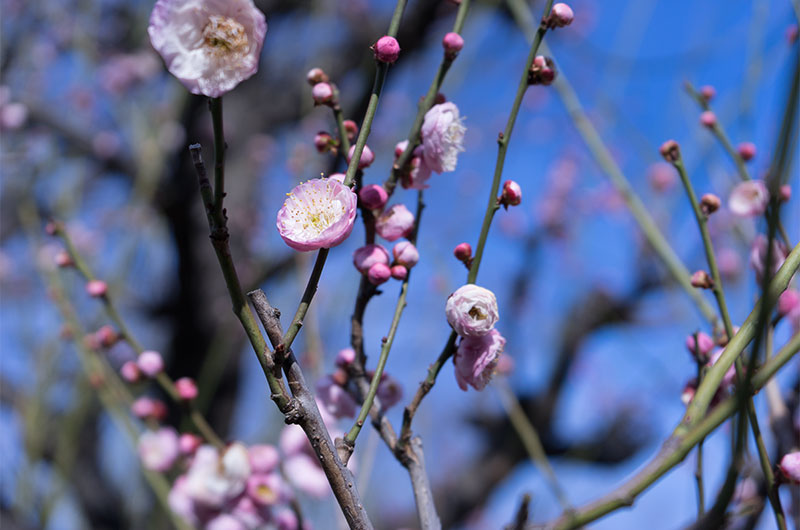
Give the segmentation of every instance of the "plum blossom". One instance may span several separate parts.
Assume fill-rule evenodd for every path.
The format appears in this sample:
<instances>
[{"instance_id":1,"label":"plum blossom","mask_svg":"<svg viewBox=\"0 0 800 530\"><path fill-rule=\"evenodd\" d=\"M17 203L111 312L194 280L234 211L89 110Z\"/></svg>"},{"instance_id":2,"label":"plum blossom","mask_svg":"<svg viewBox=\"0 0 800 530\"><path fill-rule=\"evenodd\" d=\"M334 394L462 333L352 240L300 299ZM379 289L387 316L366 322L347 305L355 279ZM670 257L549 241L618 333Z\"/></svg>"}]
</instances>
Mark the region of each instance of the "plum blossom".
<instances>
[{"instance_id":1,"label":"plum blossom","mask_svg":"<svg viewBox=\"0 0 800 530\"><path fill-rule=\"evenodd\" d=\"M186 475L185 491L194 502L210 508L221 508L224 504L237 496L244 491L247 479L251 471L247 449L241 443L235 443L227 447L221 455L215 447L208 445L201 446L196 452L191 466Z\"/></svg>"},{"instance_id":2,"label":"plum blossom","mask_svg":"<svg viewBox=\"0 0 800 530\"><path fill-rule=\"evenodd\" d=\"M330 376L326 376L317 381L316 387L316 395L327 411L335 417L339 418L348 417L354 417L356 410L356 403L347 391Z\"/></svg>"},{"instance_id":3,"label":"plum blossom","mask_svg":"<svg viewBox=\"0 0 800 530\"><path fill-rule=\"evenodd\" d=\"M289 194L277 216L277 226L282 239L292 248L299 251L309 251L336 246L346 239L352 231L356 215L357 195L348 187L334 179L314 179L296 186Z\"/></svg>"},{"instance_id":4,"label":"plum blossom","mask_svg":"<svg viewBox=\"0 0 800 530\"><path fill-rule=\"evenodd\" d=\"M402 204L395 204L378 216L375 222L375 228L377 233L383 238L389 241L394 241L402 237L408 236L413 229L415 220L414 215Z\"/></svg>"},{"instance_id":5,"label":"plum blossom","mask_svg":"<svg viewBox=\"0 0 800 530\"><path fill-rule=\"evenodd\" d=\"M463 337L454 356L455 374L458 385L462 390L466 391L469 385L480 391L487 385L493 375L500 356L503 351L506 341L496 329L482 336L474 337Z\"/></svg>"},{"instance_id":6,"label":"plum blossom","mask_svg":"<svg viewBox=\"0 0 800 530\"><path fill-rule=\"evenodd\" d=\"M763 181L757 180L752 180L739 183L734 188L729 197L729 208L734 215L741 217L754 217L764 213L769 201L769 193Z\"/></svg>"},{"instance_id":7,"label":"plum blossom","mask_svg":"<svg viewBox=\"0 0 800 530\"><path fill-rule=\"evenodd\" d=\"M467 284L455 291L447 300L445 310L448 322L460 337L478 337L488 334L493 328L499 317L497 302L494 293L482 287L472 284Z\"/></svg>"},{"instance_id":8,"label":"plum blossom","mask_svg":"<svg viewBox=\"0 0 800 530\"><path fill-rule=\"evenodd\" d=\"M143 466L147 469L161 472L169 470L177 458L179 454L178 436L174 429L167 427L163 427L154 432L149 430L140 436L138 444L138 452Z\"/></svg>"},{"instance_id":9,"label":"plum blossom","mask_svg":"<svg viewBox=\"0 0 800 530\"><path fill-rule=\"evenodd\" d=\"M787 454L782 457L779 467L785 478L791 483L800 483L800 450Z\"/></svg>"},{"instance_id":10,"label":"plum blossom","mask_svg":"<svg viewBox=\"0 0 800 530\"><path fill-rule=\"evenodd\" d=\"M425 165L433 171L440 173L448 171L455 171L458 153L464 150L463 145L464 136L466 129L460 116L458 107L453 102L446 102L433 106L425 115L421 130L423 150L422 157Z\"/></svg>"},{"instance_id":11,"label":"plum blossom","mask_svg":"<svg viewBox=\"0 0 800 530\"><path fill-rule=\"evenodd\" d=\"M353 262L356 269L363 274L367 274L370 268L377 263L388 265L390 260L388 251L383 246L376 244L370 244L359 248L353 253Z\"/></svg>"},{"instance_id":12,"label":"plum blossom","mask_svg":"<svg viewBox=\"0 0 800 530\"><path fill-rule=\"evenodd\" d=\"M231 90L242 81L252 76L258 70L259 58L267 27L263 13L256 8L252 0L158 0L151 13L148 30L152 45L165 61L167 68L190 92L216 98Z\"/></svg>"}]
</instances>

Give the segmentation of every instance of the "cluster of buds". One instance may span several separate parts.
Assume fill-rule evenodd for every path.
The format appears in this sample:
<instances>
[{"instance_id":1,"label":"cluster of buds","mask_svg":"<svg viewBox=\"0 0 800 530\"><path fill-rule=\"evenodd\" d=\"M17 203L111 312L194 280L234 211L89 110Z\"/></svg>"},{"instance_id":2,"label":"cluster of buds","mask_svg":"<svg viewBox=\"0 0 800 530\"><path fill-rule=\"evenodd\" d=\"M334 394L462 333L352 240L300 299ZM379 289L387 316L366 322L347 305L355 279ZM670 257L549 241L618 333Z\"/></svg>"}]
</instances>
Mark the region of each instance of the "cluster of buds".
<instances>
[{"instance_id":1,"label":"cluster of buds","mask_svg":"<svg viewBox=\"0 0 800 530\"><path fill-rule=\"evenodd\" d=\"M549 86L555 79L557 73L554 62L550 57L540 55L535 57L532 65L528 73L528 85L542 85Z\"/></svg>"},{"instance_id":2,"label":"cluster of buds","mask_svg":"<svg viewBox=\"0 0 800 530\"><path fill-rule=\"evenodd\" d=\"M392 278L402 281L407 278L409 270L419 262L419 254L414 244L409 241L399 241L392 250L393 261L386 249L382 245L374 244L366 245L356 250L353 255L353 264L359 272L365 275L370 283L377 286Z\"/></svg>"},{"instance_id":3,"label":"cluster of buds","mask_svg":"<svg viewBox=\"0 0 800 530\"><path fill-rule=\"evenodd\" d=\"M512 180L509 180L504 183L501 194L497 199L497 203L502 206L507 210L509 206L518 206L521 202L521 188L518 183Z\"/></svg>"},{"instance_id":4,"label":"cluster of buds","mask_svg":"<svg viewBox=\"0 0 800 530\"><path fill-rule=\"evenodd\" d=\"M556 3L552 7L549 15L544 18L542 22L547 28L552 29L559 27L564 27L570 25L574 18L574 13L570 6L564 3Z\"/></svg>"}]
</instances>

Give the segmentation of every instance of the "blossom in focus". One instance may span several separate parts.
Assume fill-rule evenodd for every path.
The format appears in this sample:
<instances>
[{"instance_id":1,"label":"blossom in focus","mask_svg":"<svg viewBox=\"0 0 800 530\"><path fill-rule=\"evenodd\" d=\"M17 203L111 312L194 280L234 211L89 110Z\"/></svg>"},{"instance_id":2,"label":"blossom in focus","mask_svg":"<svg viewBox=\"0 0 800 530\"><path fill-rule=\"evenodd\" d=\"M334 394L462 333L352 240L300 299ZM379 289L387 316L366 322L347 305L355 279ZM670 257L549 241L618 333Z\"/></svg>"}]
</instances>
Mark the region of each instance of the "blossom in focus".
<instances>
[{"instance_id":1,"label":"blossom in focus","mask_svg":"<svg viewBox=\"0 0 800 530\"><path fill-rule=\"evenodd\" d=\"M383 246L376 244L371 244L358 248L353 255L353 263L357 270L363 274L367 273L371 267L377 263L381 263L385 265L389 265L389 254Z\"/></svg>"},{"instance_id":2,"label":"blossom in focus","mask_svg":"<svg viewBox=\"0 0 800 530\"><path fill-rule=\"evenodd\" d=\"M392 252L396 262L397 263L404 266L409 269L414 267L419 262L419 253L414 244L408 241L401 241L395 245Z\"/></svg>"},{"instance_id":3,"label":"blossom in focus","mask_svg":"<svg viewBox=\"0 0 800 530\"><path fill-rule=\"evenodd\" d=\"M267 26L263 13L256 8L252 0L158 0L151 13L148 30L152 45L165 61L167 68L191 93L216 98L231 90L241 82L256 73Z\"/></svg>"},{"instance_id":4,"label":"blossom in focus","mask_svg":"<svg viewBox=\"0 0 800 530\"><path fill-rule=\"evenodd\" d=\"M497 302L494 294L487 289L473 284L467 284L457 290L448 298L445 309L447 320L460 337L478 337L488 334L493 328L499 317Z\"/></svg>"},{"instance_id":5,"label":"blossom in focus","mask_svg":"<svg viewBox=\"0 0 800 530\"><path fill-rule=\"evenodd\" d=\"M166 426L155 431L148 430L140 436L138 444L138 452L143 466L147 469L161 472L169 470L177 458L179 454L178 436L174 429Z\"/></svg>"},{"instance_id":6,"label":"blossom in focus","mask_svg":"<svg viewBox=\"0 0 800 530\"><path fill-rule=\"evenodd\" d=\"M466 129L460 116L458 107L452 101L434 105L425 115L421 130L423 150L422 157L425 165L433 171L440 173L448 171L455 171L458 153L464 150L463 146L464 136Z\"/></svg>"},{"instance_id":7,"label":"blossom in focus","mask_svg":"<svg viewBox=\"0 0 800 530\"><path fill-rule=\"evenodd\" d=\"M289 194L277 216L277 226L282 239L292 248L299 251L309 251L336 246L346 239L351 233L356 216L357 196L350 188L333 179L314 179L296 186Z\"/></svg>"},{"instance_id":8,"label":"blossom in focus","mask_svg":"<svg viewBox=\"0 0 800 530\"><path fill-rule=\"evenodd\" d=\"M454 355L455 374L458 385L462 390L466 391L470 385L477 390L482 390L488 383L493 375L500 356L503 351L506 341L497 330L491 330L488 334L476 337L463 337Z\"/></svg>"},{"instance_id":9,"label":"blossom in focus","mask_svg":"<svg viewBox=\"0 0 800 530\"><path fill-rule=\"evenodd\" d=\"M742 182L735 186L729 197L729 208L734 215L741 217L752 217L760 215L764 213L769 201L769 193L763 181L759 180L751 180Z\"/></svg>"},{"instance_id":10,"label":"blossom in focus","mask_svg":"<svg viewBox=\"0 0 800 530\"><path fill-rule=\"evenodd\" d=\"M780 462L779 467L783 475L792 483L800 483L800 451L797 451L784 455Z\"/></svg>"},{"instance_id":11,"label":"blossom in focus","mask_svg":"<svg viewBox=\"0 0 800 530\"><path fill-rule=\"evenodd\" d=\"M373 46L375 58L380 62L389 63L393 63L399 58L400 48L399 44L395 38L387 35L380 38Z\"/></svg>"},{"instance_id":12,"label":"blossom in focus","mask_svg":"<svg viewBox=\"0 0 800 530\"><path fill-rule=\"evenodd\" d=\"M413 214L402 204L395 204L378 216L375 222L375 229L379 236L389 241L394 241L402 237L408 236L413 229L415 219Z\"/></svg>"}]
</instances>

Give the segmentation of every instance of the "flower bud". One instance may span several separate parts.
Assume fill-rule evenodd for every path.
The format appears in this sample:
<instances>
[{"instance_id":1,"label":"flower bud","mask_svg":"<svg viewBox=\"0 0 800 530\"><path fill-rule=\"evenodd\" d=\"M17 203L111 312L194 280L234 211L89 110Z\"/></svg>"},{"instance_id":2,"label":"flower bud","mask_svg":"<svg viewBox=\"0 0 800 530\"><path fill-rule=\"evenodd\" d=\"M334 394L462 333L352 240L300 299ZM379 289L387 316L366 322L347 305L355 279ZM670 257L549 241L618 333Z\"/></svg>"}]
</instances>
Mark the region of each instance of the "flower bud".
<instances>
[{"instance_id":1,"label":"flower bud","mask_svg":"<svg viewBox=\"0 0 800 530\"><path fill-rule=\"evenodd\" d=\"M531 67L528 73L528 85L534 85L539 84L547 86L553 83L556 76L556 71L554 61L549 57L539 55L535 58Z\"/></svg>"},{"instance_id":2,"label":"flower bud","mask_svg":"<svg viewBox=\"0 0 800 530\"><path fill-rule=\"evenodd\" d=\"M457 33L453 32L449 32L443 37L442 43L445 53L448 58L453 59L463 47L464 43L463 37Z\"/></svg>"},{"instance_id":3,"label":"flower bud","mask_svg":"<svg viewBox=\"0 0 800 530\"><path fill-rule=\"evenodd\" d=\"M94 333L97 341L100 346L105 348L109 348L115 344L119 340L120 336L112 327L108 325L104 325Z\"/></svg>"},{"instance_id":4,"label":"flower bud","mask_svg":"<svg viewBox=\"0 0 800 530\"><path fill-rule=\"evenodd\" d=\"M186 401L194 400L198 394L198 389L194 380L188 377L184 377L175 381L175 387L180 398Z\"/></svg>"},{"instance_id":5,"label":"flower bud","mask_svg":"<svg viewBox=\"0 0 800 530\"><path fill-rule=\"evenodd\" d=\"M716 95L716 90L713 86L709 85L705 85L700 88L700 93L702 97L706 102L710 102Z\"/></svg>"},{"instance_id":6,"label":"flower bud","mask_svg":"<svg viewBox=\"0 0 800 530\"><path fill-rule=\"evenodd\" d=\"M154 415L155 409L155 403L153 399L143 396L134 401L131 406L131 411L133 415L141 419L145 419Z\"/></svg>"},{"instance_id":7,"label":"flower bud","mask_svg":"<svg viewBox=\"0 0 800 530\"><path fill-rule=\"evenodd\" d=\"M137 364L142 373L149 377L154 377L164 370L164 362L161 354L155 351L149 350L141 353L137 360Z\"/></svg>"},{"instance_id":8,"label":"flower bud","mask_svg":"<svg viewBox=\"0 0 800 530\"><path fill-rule=\"evenodd\" d=\"M503 205L506 209L510 206L515 206L521 204L521 189L518 183L512 180L509 180L504 182L501 195L498 199L498 204Z\"/></svg>"},{"instance_id":9,"label":"flower bud","mask_svg":"<svg viewBox=\"0 0 800 530\"><path fill-rule=\"evenodd\" d=\"M327 83L329 80L329 78L325 72L320 68L313 68L309 70L306 76L307 81L312 87L320 83Z\"/></svg>"},{"instance_id":10,"label":"flower bud","mask_svg":"<svg viewBox=\"0 0 800 530\"><path fill-rule=\"evenodd\" d=\"M371 149L366 145L365 145L361 154L358 166L359 169L364 169L370 166L374 162L375 156ZM352 145L346 157L349 164L355 152L355 145Z\"/></svg>"},{"instance_id":11,"label":"flower bud","mask_svg":"<svg viewBox=\"0 0 800 530\"><path fill-rule=\"evenodd\" d=\"M402 237L406 237L413 231L415 219L413 214L402 204L395 204L381 214L375 221L375 229L379 236L389 241L394 241Z\"/></svg>"},{"instance_id":12,"label":"flower bud","mask_svg":"<svg viewBox=\"0 0 800 530\"><path fill-rule=\"evenodd\" d=\"M351 348L347 348L340 350L337 354L335 361L336 366L343 368L345 368L351 364L355 360L356 356L355 351Z\"/></svg>"},{"instance_id":13,"label":"flower bud","mask_svg":"<svg viewBox=\"0 0 800 530\"><path fill-rule=\"evenodd\" d=\"M331 151L335 152L336 142L330 134L324 131L321 131L315 135L314 139L314 143L315 147L319 153L325 153Z\"/></svg>"},{"instance_id":14,"label":"flower bud","mask_svg":"<svg viewBox=\"0 0 800 530\"><path fill-rule=\"evenodd\" d=\"M664 192L670 189L676 182L676 172L674 167L664 162L658 162L653 164L648 168L647 177L653 189L658 192Z\"/></svg>"},{"instance_id":15,"label":"flower bud","mask_svg":"<svg viewBox=\"0 0 800 530\"><path fill-rule=\"evenodd\" d=\"M552 8L549 16L546 22L547 26L551 28L567 26L571 24L574 18L573 10L566 3L556 3Z\"/></svg>"},{"instance_id":16,"label":"flower bud","mask_svg":"<svg viewBox=\"0 0 800 530\"><path fill-rule=\"evenodd\" d=\"M368 270L367 275L368 281L374 285L379 285L386 282L391 276L391 270L389 266L383 263L376 263Z\"/></svg>"},{"instance_id":17,"label":"flower bud","mask_svg":"<svg viewBox=\"0 0 800 530\"><path fill-rule=\"evenodd\" d=\"M454 255L459 261L466 262L472 258L472 250L470 245L466 242L462 242L455 247L453 253Z\"/></svg>"},{"instance_id":18,"label":"flower bud","mask_svg":"<svg viewBox=\"0 0 800 530\"><path fill-rule=\"evenodd\" d=\"M659 150L662 157L669 162L677 162L680 158L680 150L679 146L677 142L673 140L668 140L662 144Z\"/></svg>"},{"instance_id":19,"label":"flower bud","mask_svg":"<svg viewBox=\"0 0 800 530\"><path fill-rule=\"evenodd\" d=\"M708 128L714 128L717 124L717 119L715 114L711 111L704 111L700 116L700 123L704 126Z\"/></svg>"},{"instance_id":20,"label":"flower bud","mask_svg":"<svg viewBox=\"0 0 800 530\"><path fill-rule=\"evenodd\" d=\"M345 129L349 141L354 141L358 133L358 125L352 120L344 120L343 125Z\"/></svg>"},{"instance_id":21,"label":"flower bud","mask_svg":"<svg viewBox=\"0 0 800 530\"><path fill-rule=\"evenodd\" d=\"M122 378L126 381L130 383L134 383L140 380L141 373L136 363L132 361L127 361L121 366L120 370L120 374Z\"/></svg>"},{"instance_id":22,"label":"flower bud","mask_svg":"<svg viewBox=\"0 0 800 530\"><path fill-rule=\"evenodd\" d=\"M756 153L756 147L754 143L750 142L742 142L737 146L737 150L739 155L745 161L749 161L755 157Z\"/></svg>"},{"instance_id":23,"label":"flower bud","mask_svg":"<svg viewBox=\"0 0 800 530\"><path fill-rule=\"evenodd\" d=\"M316 105L322 105L332 103L334 99L334 94L333 87L328 83L322 82L314 85L312 89L312 96Z\"/></svg>"},{"instance_id":24,"label":"flower bud","mask_svg":"<svg viewBox=\"0 0 800 530\"><path fill-rule=\"evenodd\" d=\"M406 279L408 275L408 269L403 265L398 264L391 267L390 269L391 277L398 280L402 281Z\"/></svg>"},{"instance_id":25,"label":"flower bud","mask_svg":"<svg viewBox=\"0 0 800 530\"><path fill-rule=\"evenodd\" d=\"M393 251L393 255L397 264L402 265L409 269L414 267L418 263L419 257L418 251L414 244L408 241L401 241L394 246Z\"/></svg>"},{"instance_id":26,"label":"flower bud","mask_svg":"<svg viewBox=\"0 0 800 530\"><path fill-rule=\"evenodd\" d=\"M70 267L74 265L74 263L71 257L68 252L62 250L57 253L54 258L55 262L58 267L63 268Z\"/></svg>"},{"instance_id":27,"label":"flower bud","mask_svg":"<svg viewBox=\"0 0 800 530\"><path fill-rule=\"evenodd\" d=\"M700 206L702 212L707 216L716 211L720 208L721 202L718 196L710 193L706 193L701 197Z\"/></svg>"},{"instance_id":28,"label":"flower bud","mask_svg":"<svg viewBox=\"0 0 800 530\"><path fill-rule=\"evenodd\" d=\"M779 465L779 468L784 478L789 482L795 484L800 483L800 451L794 451L796 452L789 453L783 456Z\"/></svg>"},{"instance_id":29,"label":"flower bud","mask_svg":"<svg viewBox=\"0 0 800 530\"><path fill-rule=\"evenodd\" d=\"M689 335L686 339L686 346L690 353L699 361L703 363L708 362L708 355L715 346L713 339L707 334L699 331L696 335Z\"/></svg>"},{"instance_id":30,"label":"flower bud","mask_svg":"<svg viewBox=\"0 0 800 530\"><path fill-rule=\"evenodd\" d=\"M399 58L400 48L399 44L395 38L390 36L383 36L372 47L376 60L380 62L389 63L393 63Z\"/></svg>"},{"instance_id":31,"label":"flower bud","mask_svg":"<svg viewBox=\"0 0 800 530\"><path fill-rule=\"evenodd\" d=\"M86 285L86 290L88 294L92 297L96 298L100 298L106 296L107 292L107 285L104 281L98 280L90 280Z\"/></svg>"},{"instance_id":32,"label":"flower bud","mask_svg":"<svg viewBox=\"0 0 800 530\"><path fill-rule=\"evenodd\" d=\"M692 274L690 281L692 286L697 288L710 289L713 287L713 280L707 272L703 270L699 270Z\"/></svg>"},{"instance_id":33,"label":"flower bud","mask_svg":"<svg viewBox=\"0 0 800 530\"><path fill-rule=\"evenodd\" d=\"M358 248L353 255L353 262L356 269L363 274L366 274L373 265L377 263L388 265L390 260L388 252L381 245L375 244L371 244Z\"/></svg>"},{"instance_id":34,"label":"flower bud","mask_svg":"<svg viewBox=\"0 0 800 530\"><path fill-rule=\"evenodd\" d=\"M783 202L788 202L791 198L791 186L787 184L781 186L779 190L779 199Z\"/></svg>"},{"instance_id":35,"label":"flower bud","mask_svg":"<svg viewBox=\"0 0 800 530\"><path fill-rule=\"evenodd\" d=\"M181 454L188 456L194 454L197 449L202 445L203 440L199 436L189 433L184 433L179 436L178 444Z\"/></svg>"},{"instance_id":36,"label":"flower bud","mask_svg":"<svg viewBox=\"0 0 800 530\"><path fill-rule=\"evenodd\" d=\"M376 184L372 184L363 187L359 192L359 197L364 207L373 210L382 210L388 200L388 194L382 186Z\"/></svg>"},{"instance_id":37,"label":"flower bud","mask_svg":"<svg viewBox=\"0 0 800 530\"><path fill-rule=\"evenodd\" d=\"M779 296L777 305L778 315L784 316L800 309L800 292L793 289L788 289Z\"/></svg>"}]
</instances>

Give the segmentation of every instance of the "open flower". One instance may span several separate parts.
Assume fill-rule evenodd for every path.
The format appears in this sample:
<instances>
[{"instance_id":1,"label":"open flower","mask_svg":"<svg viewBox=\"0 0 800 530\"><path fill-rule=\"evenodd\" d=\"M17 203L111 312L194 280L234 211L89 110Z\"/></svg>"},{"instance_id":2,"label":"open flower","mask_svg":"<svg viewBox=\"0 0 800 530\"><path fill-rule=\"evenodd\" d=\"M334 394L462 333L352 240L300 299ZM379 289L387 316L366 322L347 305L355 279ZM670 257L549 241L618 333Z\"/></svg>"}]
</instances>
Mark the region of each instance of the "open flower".
<instances>
[{"instance_id":1,"label":"open flower","mask_svg":"<svg viewBox=\"0 0 800 530\"><path fill-rule=\"evenodd\" d=\"M767 207L769 200L769 193L763 181L757 180L752 180L739 183L734 188L729 197L729 208L734 215L741 217L752 217L760 215L764 213Z\"/></svg>"},{"instance_id":2,"label":"open flower","mask_svg":"<svg viewBox=\"0 0 800 530\"><path fill-rule=\"evenodd\" d=\"M438 173L455 170L456 166L458 153L463 150L463 140L466 129L464 125L457 106L451 102L446 102L434 106L426 113L421 130L423 150L422 155L425 166Z\"/></svg>"},{"instance_id":3,"label":"open flower","mask_svg":"<svg viewBox=\"0 0 800 530\"><path fill-rule=\"evenodd\" d=\"M169 470L179 455L178 436L174 429L166 426L155 431L148 431L141 435L138 445L138 451L143 466L147 469L161 472Z\"/></svg>"},{"instance_id":4,"label":"open flower","mask_svg":"<svg viewBox=\"0 0 800 530\"><path fill-rule=\"evenodd\" d=\"M482 390L492 378L500 356L503 351L506 341L497 330L492 330L485 335L478 337L463 337L454 356L455 373L457 382L462 390L466 391L470 385L477 390Z\"/></svg>"},{"instance_id":5,"label":"open flower","mask_svg":"<svg viewBox=\"0 0 800 530\"><path fill-rule=\"evenodd\" d=\"M346 239L352 231L356 215L357 196L350 188L335 180L329 179L314 179L296 186L289 194L277 216L277 225L280 235L289 246L299 251L309 251L336 246Z\"/></svg>"},{"instance_id":6,"label":"open flower","mask_svg":"<svg viewBox=\"0 0 800 530\"><path fill-rule=\"evenodd\" d=\"M264 15L254 5L252 0L158 0L151 13L148 30L152 45L165 61L167 68L190 92L216 98L231 90L242 81L252 76L258 69L259 58L267 28Z\"/></svg>"},{"instance_id":7,"label":"open flower","mask_svg":"<svg viewBox=\"0 0 800 530\"><path fill-rule=\"evenodd\" d=\"M460 337L478 337L488 334L493 328L499 317L497 302L495 296L491 291L473 284L467 284L455 291L447 300L445 309L448 322Z\"/></svg>"}]
</instances>

